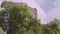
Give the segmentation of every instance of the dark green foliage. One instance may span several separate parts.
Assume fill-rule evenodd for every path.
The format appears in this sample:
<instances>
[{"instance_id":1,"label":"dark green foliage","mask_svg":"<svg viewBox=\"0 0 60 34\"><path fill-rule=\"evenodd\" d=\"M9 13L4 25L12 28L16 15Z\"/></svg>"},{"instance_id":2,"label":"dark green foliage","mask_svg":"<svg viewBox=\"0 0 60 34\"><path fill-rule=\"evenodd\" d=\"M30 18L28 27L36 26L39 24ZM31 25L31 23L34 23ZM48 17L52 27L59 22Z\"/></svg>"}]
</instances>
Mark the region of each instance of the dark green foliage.
<instances>
[{"instance_id":1,"label":"dark green foliage","mask_svg":"<svg viewBox=\"0 0 60 34\"><path fill-rule=\"evenodd\" d=\"M53 20L55 21L52 21L46 25L46 27L44 29L44 34L60 34L60 28L59 27L60 21L56 19Z\"/></svg>"},{"instance_id":2,"label":"dark green foliage","mask_svg":"<svg viewBox=\"0 0 60 34\"><path fill-rule=\"evenodd\" d=\"M7 27L8 24L8 20L7 22L8 18L7 20L8 16L7 11L1 10L0 13L0 28L1 26L4 31L8 30L8 25ZM4 12L3 13L3 11L4 11ZM7 29L6 30L6 28L7 28Z\"/></svg>"},{"instance_id":3,"label":"dark green foliage","mask_svg":"<svg viewBox=\"0 0 60 34\"><path fill-rule=\"evenodd\" d=\"M26 4L23 4L23 3L4 2L2 3L1 7L4 7L5 9L3 12L2 11L0 15L4 16L4 15L7 16L8 18L6 19L9 24L9 30L8 30L8 34L40 34L41 33L41 24L40 24L40 21L37 18L34 18L30 15L30 13L28 12L29 10L28 6ZM0 20L2 20L3 23L3 20L5 20L4 18L3 20L1 19ZM6 14L6 15L5 14ZM1 16L0 17L1 17ZM1 21L0 21L1 22ZM5 22L4 23L5 23Z\"/></svg>"},{"instance_id":4,"label":"dark green foliage","mask_svg":"<svg viewBox=\"0 0 60 34\"><path fill-rule=\"evenodd\" d=\"M7 30L9 31L6 33L10 34L60 34L60 20L55 19L52 21L49 22L51 23L46 24L41 27L40 20L36 19L38 18L33 18L31 14L30 16L29 9L29 8L26 4L22 3L19 3L7 2L6 1L2 3L1 8L6 8L3 10L1 10L0 15L0 27L2 27L4 31ZM41 29L42 27L42 31ZM8 27L9 27L9 28L8 29ZM41 32L42 32L43 33L41 33Z\"/></svg>"}]
</instances>

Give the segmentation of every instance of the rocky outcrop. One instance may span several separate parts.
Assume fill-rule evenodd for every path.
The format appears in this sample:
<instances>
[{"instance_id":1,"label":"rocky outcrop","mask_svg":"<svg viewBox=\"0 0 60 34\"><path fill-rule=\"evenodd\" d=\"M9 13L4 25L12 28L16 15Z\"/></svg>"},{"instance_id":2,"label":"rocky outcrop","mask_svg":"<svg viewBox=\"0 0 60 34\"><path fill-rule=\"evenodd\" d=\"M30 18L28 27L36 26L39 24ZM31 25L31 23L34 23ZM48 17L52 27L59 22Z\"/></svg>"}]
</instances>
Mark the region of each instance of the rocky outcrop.
<instances>
[{"instance_id":1,"label":"rocky outcrop","mask_svg":"<svg viewBox=\"0 0 60 34\"><path fill-rule=\"evenodd\" d=\"M29 11L32 16L36 18L37 16L37 10L38 9L29 7Z\"/></svg>"}]
</instances>

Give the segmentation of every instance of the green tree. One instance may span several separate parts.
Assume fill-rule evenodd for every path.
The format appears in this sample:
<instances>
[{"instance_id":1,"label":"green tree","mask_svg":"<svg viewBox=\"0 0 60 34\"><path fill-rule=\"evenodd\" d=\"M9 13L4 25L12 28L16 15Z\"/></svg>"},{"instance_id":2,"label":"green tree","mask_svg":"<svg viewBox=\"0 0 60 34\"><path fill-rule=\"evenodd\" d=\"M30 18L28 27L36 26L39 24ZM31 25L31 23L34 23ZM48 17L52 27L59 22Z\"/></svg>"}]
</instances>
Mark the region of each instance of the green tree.
<instances>
[{"instance_id":1,"label":"green tree","mask_svg":"<svg viewBox=\"0 0 60 34\"><path fill-rule=\"evenodd\" d=\"M7 2L6 1L2 3L2 5L1 6L2 8L5 8L5 10L3 12L5 12L5 14L9 15L7 17L8 17L7 20L9 24L9 30L8 30L8 34L40 34L41 33L41 24L40 24L40 21L37 18L33 18L32 15L30 15L30 13L29 13L29 7L25 4L24 3L13 3L13 2ZM5 11L6 11L6 12ZM4 14L4 13L3 13ZM2 14L1 14L2 15ZM4 15L3 16L4 16Z\"/></svg>"},{"instance_id":2,"label":"green tree","mask_svg":"<svg viewBox=\"0 0 60 34\"><path fill-rule=\"evenodd\" d=\"M60 30L59 26L60 20L56 19L52 20L54 21L49 21L51 22L47 24L44 30L44 34L60 34Z\"/></svg>"},{"instance_id":3,"label":"green tree","mask_svg":"<svg viewBox=\"0 0 60 34\"><path fill-rule=\"evenodd\" d=\"M8 16L7 11L1 10L0 13L0 28L1 26L4 31L8 30L8 21L7 20ZM3 11L4 11L4 12L3 13ZM6 30L6 28L7 28L7 29Z\"/></svg>"}]
</instances>

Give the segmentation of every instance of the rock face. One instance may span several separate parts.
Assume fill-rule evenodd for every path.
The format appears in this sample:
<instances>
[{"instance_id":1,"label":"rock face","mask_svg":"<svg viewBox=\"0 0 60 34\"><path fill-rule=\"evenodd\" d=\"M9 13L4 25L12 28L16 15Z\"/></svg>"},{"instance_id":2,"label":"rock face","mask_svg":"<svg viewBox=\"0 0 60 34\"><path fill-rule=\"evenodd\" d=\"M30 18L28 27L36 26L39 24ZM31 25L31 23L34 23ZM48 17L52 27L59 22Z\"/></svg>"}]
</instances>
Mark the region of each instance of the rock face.
<instances>
[{"instance_id":1,"label":"rock face","mask_svg":"<svg viewBox=\"0 0 60 34\"><path fill-rule=\"evenodd\" d=\"M37 10L38 9L29 7L29 11L32 16L36 18L37 18Z\"/></svg>"}]
</instances>

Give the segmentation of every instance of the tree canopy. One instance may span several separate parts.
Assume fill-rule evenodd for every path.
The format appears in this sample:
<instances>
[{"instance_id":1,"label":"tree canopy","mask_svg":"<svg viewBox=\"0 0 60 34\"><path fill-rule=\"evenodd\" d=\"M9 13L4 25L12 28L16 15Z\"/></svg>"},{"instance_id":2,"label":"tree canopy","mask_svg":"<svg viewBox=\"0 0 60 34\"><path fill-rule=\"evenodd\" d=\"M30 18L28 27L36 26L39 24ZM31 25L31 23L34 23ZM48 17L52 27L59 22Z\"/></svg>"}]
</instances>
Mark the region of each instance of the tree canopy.
<instances>
[{"instance_id":1,"label":"tree canopy","mask_svg":"<svg viewBox=\"0 0 60 34\"><path fill-rule=\"evenodd\" d=\"M29 12L28 6L27 5L23 3L19 3L7 2L6 1L2 3L1 7L4 8L5 8L1 13L0 11L0 16L1 14L0 18L1 16L0 23L3 23L1 22L6 23L7 21L9 29L8 30L8 34L40 34L41 32L41 26L40 22L37 18L33 18L31 14ZM4 18L7 17L6 19L1 18L4 17ZM3 22L3 20L7 20L5 21ZM7 26L7 25L6 24L6 26Z\"/></svg>"},{"instance_id":2,"label":"tree canopy","mask_svg":"<svg viewBox=\"0 0 60 34\"><path fill-rule=\"evenodd\" d=\"M50 23L48 23L44 29L44 34L60 34L60 26L59 28L60 24L60 20L56 19L52 20L54 21L50 21Z\"/></svg>"}]
</instances>

